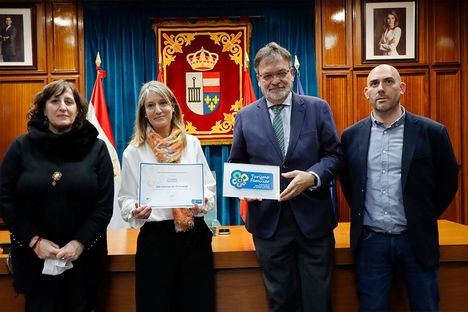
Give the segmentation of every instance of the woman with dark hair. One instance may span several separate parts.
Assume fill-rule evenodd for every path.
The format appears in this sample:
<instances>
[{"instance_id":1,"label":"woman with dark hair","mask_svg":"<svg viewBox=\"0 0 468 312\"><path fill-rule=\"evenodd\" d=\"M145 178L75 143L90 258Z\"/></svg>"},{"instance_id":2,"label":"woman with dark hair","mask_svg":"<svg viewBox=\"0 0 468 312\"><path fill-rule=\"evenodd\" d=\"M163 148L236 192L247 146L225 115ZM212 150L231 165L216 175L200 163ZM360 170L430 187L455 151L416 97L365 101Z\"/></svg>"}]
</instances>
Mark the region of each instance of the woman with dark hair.
<instances>
[{"instance_id":1,"label":"woman with dark hair","mask_svg":"<svg viewBox=\"0 0 468 312\"><path fill-rule=\"evenodd\" d=\"M397 47L399 43L402 31L399 25L399 17L395 10L390 10L386 15L384 21L384 31L379 42L379 49L383 55L394 56L398 56Z\"/></svg>"},{"instance_id":2,"label":"woman with dark hair","mask_svg":"<svg viewBox=\"0 0 468 312\"><path fill-rule=\"evenodd\" d=\"M74 85L62 79L46 85L36 96L28 115L28 133L17 138L11 145L5 155L0 170L0 213L11 233L11 258L15 291L25 294L26 311L91 311L96 307L97 292L105 272L107 253L106 228L112 215L113 195L113 168L105 143L97 138L98 132L86 119L88 106Z\"/></svg>"},{"instance_id":3,"label":"woman with dark hair","mask_svg":"<svg viewBox=\"0 0 468 312\"><path fill-rule=\"evenodd\" d=\"M214 311L214 289L213 260L211 243L212 234L203 219L203 215L215 205L215 181L205 158L199 141L196 137L186 134L181 109L172 91L165 85L156 81L150 81L141 88L137 106L134 137L123 153L122 182L118 198L123 219L129 222L132 227L141 228L137 241L136 264L136 307L138 312L147 311ZM143 163L164 163L203 164L205 204L191 208L154 209L147 205L138 206L139 174L139 165Z\"/></svg>"}]
</instances>

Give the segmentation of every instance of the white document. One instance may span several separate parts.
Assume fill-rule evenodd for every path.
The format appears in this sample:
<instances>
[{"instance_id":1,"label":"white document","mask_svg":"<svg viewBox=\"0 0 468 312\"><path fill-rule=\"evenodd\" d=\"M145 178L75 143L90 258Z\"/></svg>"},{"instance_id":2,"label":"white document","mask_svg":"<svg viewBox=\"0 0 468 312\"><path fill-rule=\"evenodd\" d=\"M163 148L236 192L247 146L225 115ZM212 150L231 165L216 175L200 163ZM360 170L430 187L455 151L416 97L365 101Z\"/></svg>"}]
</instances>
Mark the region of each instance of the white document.
<instances>
[{"instance_id":1,"label":"white document","mask_svg":"<svg viewBox=\"0 0 468 312\"><path fill-rule=\"evenodd\" d=\"M139 205L148 205L154 208L175 208L192 207L196 204L202 206L204 202L204 185L203 164L176 164L146 163L140 163L139 184Z\"/></svg>"},{"instance_id":2,"label":"white document","mask_svg":"<svg viewBox=\"0 0 468 312\"><path fill-rule=\"evenodd\" d=\"M235 163L224 163L223 190L223 196L228 197L251 198L269 199L278 200L280 192L280 171L279 166L270 166Z\"/></svg>"}]
</instances>

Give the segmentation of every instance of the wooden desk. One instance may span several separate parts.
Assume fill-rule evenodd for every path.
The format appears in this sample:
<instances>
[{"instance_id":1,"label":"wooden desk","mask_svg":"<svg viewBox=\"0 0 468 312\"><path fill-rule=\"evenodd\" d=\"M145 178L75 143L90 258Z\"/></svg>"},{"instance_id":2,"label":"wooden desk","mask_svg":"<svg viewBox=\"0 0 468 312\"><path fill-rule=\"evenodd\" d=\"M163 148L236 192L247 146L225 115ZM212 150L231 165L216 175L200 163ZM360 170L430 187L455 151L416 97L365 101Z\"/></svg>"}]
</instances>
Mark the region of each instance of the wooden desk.
<instances>
[{"instance_id":1,"label":"wooden desk","mask_svg":"<svg viewBox=\"0 0 468 312\"><path fill-rule=\"evenodd\" d=\"M3 253L3 249L2 249L1 245L7 244L8 243L9 245L10 241L9 232L5 231L0 231L0 255L1 254Z\"/></svg>"},{"instance_id":2,"label":"wooden desk","mask_svg":"<svg viewBox=\"0 0 468 312\"><path fill-rule=\"evenodd\" d=\"M216 278L217 311L267 311L267 299L263 284L261 273L250 234L241 226L230 226L231 235L216 235L213 240L213 244ZM441 258L439 277L440 281L441 311L465 311L468 303L468 226L442 220L439 223ZM114 229L108 231L109 263L109 281L102 294L106 311L134 311L134 259L138 230L131 229L127 230ZM357 311L358 303L355 287L355 279L353 269L353 260L349 247L349 223L340 223L335 230L336 245L335 250L335 262L332 285L333 307L334 311ZM5 256L0 256L0 295L1 311L23 311L23 300L21 296L15 296L11 286L11 280L5 268ZM408 303L403 284L398 280L391 294L391 311L408 311ZM0 232L0 244L6 236L5 232Z\"/></svg>"}]
</instances>

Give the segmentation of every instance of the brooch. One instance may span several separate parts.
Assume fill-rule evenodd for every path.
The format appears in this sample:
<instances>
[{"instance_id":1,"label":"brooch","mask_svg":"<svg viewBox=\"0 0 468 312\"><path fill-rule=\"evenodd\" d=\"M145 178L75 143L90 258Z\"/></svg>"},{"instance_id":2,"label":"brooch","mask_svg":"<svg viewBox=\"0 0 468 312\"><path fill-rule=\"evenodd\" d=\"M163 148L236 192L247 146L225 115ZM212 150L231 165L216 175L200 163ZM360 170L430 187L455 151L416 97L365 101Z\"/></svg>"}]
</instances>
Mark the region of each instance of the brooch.
<instances>
[{"instance_id":1,"label":"brooch","mask_svg":"<svg viewBox=\"0 0 468 312\"><path fill-rule=\"evenodd\" d=\"M52 175L52 186L56 186L57 182L62 178L62 173L59 171L54 171Z\"/></svg>"}]
</instances>

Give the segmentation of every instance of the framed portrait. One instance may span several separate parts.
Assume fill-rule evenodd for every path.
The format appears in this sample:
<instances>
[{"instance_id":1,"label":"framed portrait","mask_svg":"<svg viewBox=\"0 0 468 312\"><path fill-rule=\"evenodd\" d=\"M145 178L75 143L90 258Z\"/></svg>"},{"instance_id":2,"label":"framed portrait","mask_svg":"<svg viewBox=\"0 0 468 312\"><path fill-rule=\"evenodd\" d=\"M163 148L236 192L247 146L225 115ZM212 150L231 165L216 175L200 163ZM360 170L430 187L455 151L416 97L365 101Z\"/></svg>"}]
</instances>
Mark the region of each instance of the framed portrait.
<instances>
[{"instance_id":1,"label":"framed portrait","mask_svg":"<svg viewBox=\"0 0 468 312\"><path fill-rule=\"evenodd\" d=\"M382 61L415 61L417 57L417 20L416 1L378 1L363 0L363 49L364 63L372 63Z\"/></svg>"},{"instance_id":2,"label":"framed portrait","mask_svg":"<svg viewBox=\"0 0 468 312\"><path fill-rule=\"evenodd\" d=\"M0 68L3 69L34 68L35 64L35 47L33 44L35 36L34 35L35 31L34 24L35 17L34 7L0 7Z\"/></svg>"}]
</instances>

